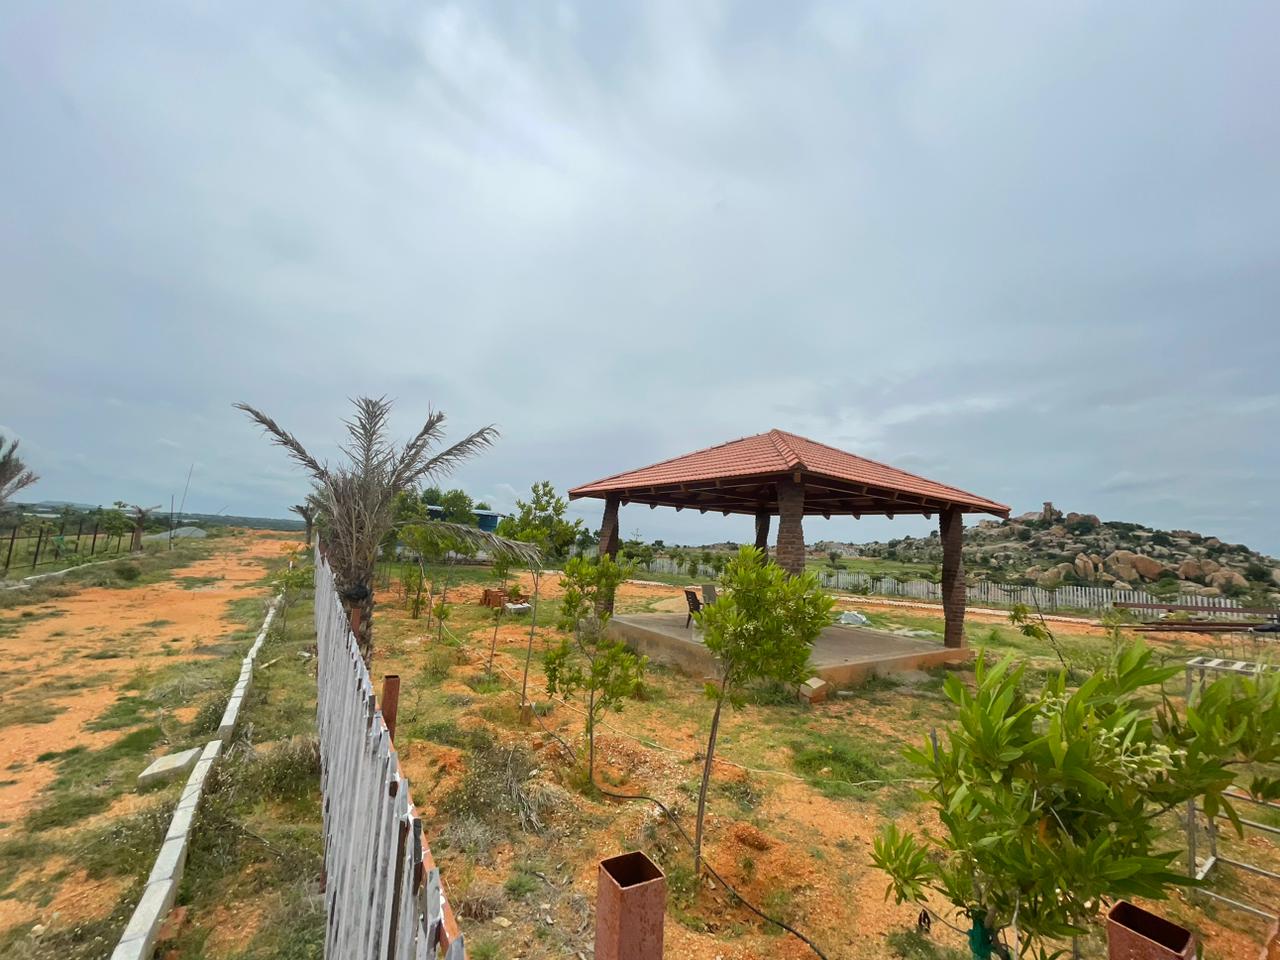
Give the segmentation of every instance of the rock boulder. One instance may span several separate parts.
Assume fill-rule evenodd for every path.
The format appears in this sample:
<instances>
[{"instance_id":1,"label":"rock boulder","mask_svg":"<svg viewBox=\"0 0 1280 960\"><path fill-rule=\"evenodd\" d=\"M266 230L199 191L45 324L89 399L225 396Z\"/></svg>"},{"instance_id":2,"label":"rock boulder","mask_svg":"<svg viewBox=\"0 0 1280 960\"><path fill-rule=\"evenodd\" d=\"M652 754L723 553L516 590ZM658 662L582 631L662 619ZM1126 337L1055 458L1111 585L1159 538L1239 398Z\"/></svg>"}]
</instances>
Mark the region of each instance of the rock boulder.
<instances>
[{"instance_id":1,"label":"rock boulder","mask_svg":"<svg viewBox=\"0 0 1280 960\"><path fill-rule=\"evenodd\" d=\"M1129 562L1143 580L1152 581L1159 580L1169 569L1155 558L1136 553Z\"/></svg>"}]
</instances>

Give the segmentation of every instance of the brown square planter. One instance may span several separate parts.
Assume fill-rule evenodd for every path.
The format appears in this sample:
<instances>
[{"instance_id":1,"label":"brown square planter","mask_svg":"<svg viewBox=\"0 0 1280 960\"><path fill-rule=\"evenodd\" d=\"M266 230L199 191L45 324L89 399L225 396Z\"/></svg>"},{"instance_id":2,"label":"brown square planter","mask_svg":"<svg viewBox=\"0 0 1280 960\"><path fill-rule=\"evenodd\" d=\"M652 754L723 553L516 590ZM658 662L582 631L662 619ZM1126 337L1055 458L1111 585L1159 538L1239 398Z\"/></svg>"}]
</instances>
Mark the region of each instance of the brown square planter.
<instances>
[{"instance_id":1,"label":"brown square planter","mask_svg":"<svg viewBox=\"0 0 1280 960\"><path fill-rule=\"evenodd\" d=\"M666 892L665 874L644 854L637 851L606 859L599 863L596 916L595 960L658 960L662 959Z\"/></svg>"},{"instance_id":2,"label":"brown square planter","mask_svg":"<svg viewBox=\"0 0 1280 960\"><path fill-rule=\"evenodd\" d=\"M1190 960L1196 956L1195 938L1191 931L1127 901L1119 901L1109 911L1107 920L1108 954L1110 960Z\"/></svg>"}]
</instances>

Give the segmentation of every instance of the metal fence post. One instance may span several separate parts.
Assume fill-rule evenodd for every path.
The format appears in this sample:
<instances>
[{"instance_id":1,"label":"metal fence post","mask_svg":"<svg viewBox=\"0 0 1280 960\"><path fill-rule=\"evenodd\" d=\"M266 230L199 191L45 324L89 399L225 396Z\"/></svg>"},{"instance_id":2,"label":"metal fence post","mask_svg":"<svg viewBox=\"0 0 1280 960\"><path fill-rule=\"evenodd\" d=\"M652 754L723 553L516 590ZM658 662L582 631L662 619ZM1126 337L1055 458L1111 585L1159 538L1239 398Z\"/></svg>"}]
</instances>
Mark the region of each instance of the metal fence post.
<instances>
[{"instance_id":1,"label":"metal fence post","mask_svg":"<svg viewBox=\"0 0 1280 960\"><path fill-rule=\"evenodd\" d=\"M32 567L33 571L36 567L38 562L44 531L42 525L38 530L37 542L33 556Z\"/></svg>"},{"instance_id":2,"label":"metal fence post","mask_svg":"<svg viewBox=\"0 0 1280 960\"><path fill-rule=\"evenodd\" d=\"M13 551L19 525L16 522L11 534L5 565L5 570L6 576L9 569L12 558Z\"/></svg>"}]
</instances>

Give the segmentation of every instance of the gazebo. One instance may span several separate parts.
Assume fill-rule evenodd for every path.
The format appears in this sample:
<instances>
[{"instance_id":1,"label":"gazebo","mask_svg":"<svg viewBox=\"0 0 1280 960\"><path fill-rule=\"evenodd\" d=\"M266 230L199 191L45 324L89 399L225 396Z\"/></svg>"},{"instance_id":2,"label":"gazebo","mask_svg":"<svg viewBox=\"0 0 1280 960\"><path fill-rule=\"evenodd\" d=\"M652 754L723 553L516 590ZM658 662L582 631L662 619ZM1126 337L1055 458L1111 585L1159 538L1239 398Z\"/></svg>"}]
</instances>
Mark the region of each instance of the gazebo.
<instances>
[{"instance_id":1,"label":"gazebo","mask_svg":"<svg viewBox=\"0 0 1280 960\"><path fill-rule=\"evenodd\" d=\"M589 497L605 500L600 540L600 553L615 556L619 545L619 507L635 503L726 514L747 514L755 517L755 545L767 551L772 516L778 517L775 559L793 575L803 571L805 560L803 516L861 516L937 515L943 552L942 583L946 647L964 647L965 588L962 557L963 513L979 513L1008 518L1009 506L775 428L570 489L570 499Z\"/></svg>"}]
</instances>

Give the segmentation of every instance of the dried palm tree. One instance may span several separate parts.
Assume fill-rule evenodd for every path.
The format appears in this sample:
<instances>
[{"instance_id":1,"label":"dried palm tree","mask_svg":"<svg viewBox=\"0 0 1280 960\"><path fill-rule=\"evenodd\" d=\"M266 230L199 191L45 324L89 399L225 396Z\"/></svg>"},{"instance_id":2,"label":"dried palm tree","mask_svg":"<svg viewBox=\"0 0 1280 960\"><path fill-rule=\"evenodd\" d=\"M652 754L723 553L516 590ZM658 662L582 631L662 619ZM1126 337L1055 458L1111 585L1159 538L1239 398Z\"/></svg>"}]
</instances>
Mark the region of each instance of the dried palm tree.
<instances>
[{"instance_id":1,"label":"dried palm tree","mask_svg":"<svg viewBox=\"0 0 1280 960\"><path fill-rule=\"evenodd\" d=\"M133 519L134 525L132 533L130 551L136 552L142 549L142 539L146 522L152 512L161 509L160 504L145 508L135 505L130 506L134 512Z\"/></svg>"},{"instance_id":2,"label":"dried palm tree","mask_svg":"<svg viewBox=\"0 0 1280 960\"><path fill-rule=\"evenodd\" d=\"M388 438L388 421L392 403L387 399L361 397L353 400L355 415L344 422L350 441L341 448L348 462L332 467L315 459L295 437L262 412L243 402L234 405L247 414L314 479L326 530L325 548L345 610L356 615L357 639L366 662L371 660L374 573L379 544L393 525L393 505L397 493L417 486L422 480L444 474L490 446L499 435L493 426L485 427L442 450L432 450L442 439L445 415L431 410L422 429L399 449ZM539 553L532 545L494 536L473 527L439 522L440 529L456 540L531 564L538 563Z\"/></svg>"},{"instance_id":3,"label":"dried palm tree","mask_svg":"<svg viewBox=\"0 0 1280 960\"><path fill-rule=\"evenodd\" d=\"M305 542L306 546L310 547L312 543L313 529L317 511L314 503L309 498L305 503L293 505L289 509L300 516L304 522L305 526Z\"/></svg>"},{"instance_id":4,"label":"dried palm tree","mask_svg":"<svg viewBox=\"0 0 1280 960\"><path fill-rule=\"evenodd\" d=\"M40 478L27 467L23 460L17 454L19 440L13 439L7 443L0 437L0 508L20 491L33 484Z\"/></svg>"}]
</instances>

